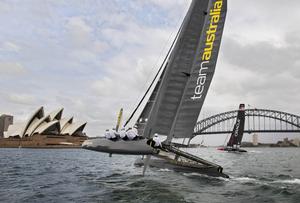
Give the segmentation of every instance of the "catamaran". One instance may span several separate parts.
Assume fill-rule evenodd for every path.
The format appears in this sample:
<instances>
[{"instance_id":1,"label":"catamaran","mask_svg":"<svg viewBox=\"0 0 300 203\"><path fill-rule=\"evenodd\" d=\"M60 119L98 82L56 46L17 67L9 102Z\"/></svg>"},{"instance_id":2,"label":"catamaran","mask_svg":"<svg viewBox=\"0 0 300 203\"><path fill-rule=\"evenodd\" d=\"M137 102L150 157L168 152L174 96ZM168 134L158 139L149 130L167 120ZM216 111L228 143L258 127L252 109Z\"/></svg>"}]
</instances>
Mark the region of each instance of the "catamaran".
<instances>
[{"instance_id":1,"label":"catamaran","mask_svg":"<svg viewBox=\"0 0 300 203\"><path fill-rule=\"evenodd\" d=\"M206 174L213 176L229 177L224 173L221 166L176 148L172 143L172 138L188 138L192 137L195 124L198 118L214 74L223 31L227 9L227 0L193 0L180 28L164 61L142 100L127 121L125 125L129 122L142 102L149 90L152 90L147 102L136 122L138 133L145 138L133 141L123 141L125 140L112 141L104 138L100 138L88 140L83 143L82 147L86 149L113 154L147 155L144 159L137 160L135 164L144 166L143 175L148 166L167 168L177 171L194 172ZM156 134L167 136L160 149L149 146L146 142L152 138ZM153 160L150 156L154 156Z\"/></svg>"},{"instance_id":2,"label":"catamaran","mask_svg":"<svg viewBox=\"0 0 300 203\"><path fill-rule=\"evenodd\" d=\"M231 152L248 152L245 150L240 148L240 147L242 140L244 130L245 120L245 106L244 104L240 104L238 112L236 119L235 125L234 125L232 133L230 138L225 147L218 148L218 150L226 151Z\"/></svg>"}]
</instances>

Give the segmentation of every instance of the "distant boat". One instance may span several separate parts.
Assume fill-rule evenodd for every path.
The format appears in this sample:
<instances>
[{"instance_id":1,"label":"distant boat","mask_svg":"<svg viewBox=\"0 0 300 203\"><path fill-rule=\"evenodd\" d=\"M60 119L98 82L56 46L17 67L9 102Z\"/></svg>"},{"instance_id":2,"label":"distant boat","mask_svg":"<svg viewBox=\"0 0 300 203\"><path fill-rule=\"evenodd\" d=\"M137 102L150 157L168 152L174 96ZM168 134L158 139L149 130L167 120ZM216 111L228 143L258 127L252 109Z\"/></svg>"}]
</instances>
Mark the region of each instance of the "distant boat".
<instances>
[{"instance_id":1,"label":"distant boat","mask_svg":"<svg viewBox=\"0 0 300 203\"><path fill-rule=\"evenodd\" d=\"M193 131L214 74L216 64L227 10L227 0L193 0L183 22L171 47L162 65L152 83L146 92L142 100L144 99L152 86L157 81L144 108L139 116L137 121L138 131L144 138L136 141L113 141L102 138L84 141L82 148L113 154L124 154L147 155L145 159L138 159L135 164L140 166L144 166L144 173L148 165L161 168L169 168L177 171L194 172L207 174L213 176L229 177L223 171L223 167L186 152L181 151L172 144L172 138L188 138L192 137ZM153 137L155 133L166 136L161 149L152 148L146 142ZM125 125L129 122L142 102L141 101ZM151 160L151 156L156 157ZM155 79L159 76L158 80Z\"/></svg>"},{"instance_id":2,"label":"distant boat","mask_svg":"<svg viewBox=\"0 0 300 203\"><path fill-rule=\"evenodd\" d=\"M218 150L231 152L248 152L245 150L240 148L243 136L244 131L245 119L245 106L244 104L240 104L235 124L230 138L225 147L222 147L218 148Z\"/></svg>"}]
</instances>

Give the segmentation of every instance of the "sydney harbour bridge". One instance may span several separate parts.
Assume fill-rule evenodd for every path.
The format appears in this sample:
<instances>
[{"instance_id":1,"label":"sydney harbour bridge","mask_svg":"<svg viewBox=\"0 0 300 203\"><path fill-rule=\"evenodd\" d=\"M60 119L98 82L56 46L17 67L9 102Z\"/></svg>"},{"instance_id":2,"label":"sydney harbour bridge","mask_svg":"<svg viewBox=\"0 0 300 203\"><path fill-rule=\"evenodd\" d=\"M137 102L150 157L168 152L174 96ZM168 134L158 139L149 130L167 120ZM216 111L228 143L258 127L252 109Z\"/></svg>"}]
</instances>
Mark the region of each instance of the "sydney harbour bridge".
<instances>
[{"instance_id":1,"label":"sydney harbour bridge","mask_svg":"<svg viewBox=\"0 0 300 203\"><path fill-rule=\"evenodd\" d=\"M265 109L260 109L254 108L252 109L245 109L245 124L244 133L300 133L300 116L285 112L275 110ZM197 122L194 131L194 137L198 135L209 134L229 134L233 131L233 126L236 120L238 110L234 110L226 112L217 114L204 119Z\"/></svg>"}]
</instances>

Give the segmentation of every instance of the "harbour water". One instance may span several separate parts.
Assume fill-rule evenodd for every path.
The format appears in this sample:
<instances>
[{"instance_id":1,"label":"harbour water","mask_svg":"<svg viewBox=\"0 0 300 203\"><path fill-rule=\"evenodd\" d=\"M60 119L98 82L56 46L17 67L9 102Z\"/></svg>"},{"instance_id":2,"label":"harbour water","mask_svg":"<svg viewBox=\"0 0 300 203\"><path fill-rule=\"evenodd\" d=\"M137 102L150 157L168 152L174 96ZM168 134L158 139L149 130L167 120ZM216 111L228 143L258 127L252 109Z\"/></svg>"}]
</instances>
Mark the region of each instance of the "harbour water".
<instances>
[{"instance_id":1,"label":"harbour water","mask_svg":"<svg viewBox=\"0 0 300 203\"><path fill-rule=\"evenodd\" d=\"M141 174L143 169L134 167L133 163L137 157L130 156L113 155L110 159L107 154L78 149L0 149L0 202L140 202L244 202L300 202L300 148L248 148L249 153L236 154L218 151L214 148L195 148L188 151L215 162L223 166L230 179L214 178L203 175L179 173L165 169L150 169L144 177Z\"/></svg>"}]
</instances>

